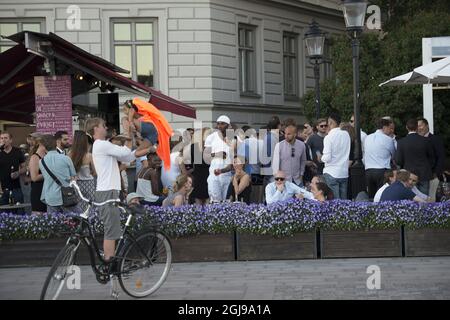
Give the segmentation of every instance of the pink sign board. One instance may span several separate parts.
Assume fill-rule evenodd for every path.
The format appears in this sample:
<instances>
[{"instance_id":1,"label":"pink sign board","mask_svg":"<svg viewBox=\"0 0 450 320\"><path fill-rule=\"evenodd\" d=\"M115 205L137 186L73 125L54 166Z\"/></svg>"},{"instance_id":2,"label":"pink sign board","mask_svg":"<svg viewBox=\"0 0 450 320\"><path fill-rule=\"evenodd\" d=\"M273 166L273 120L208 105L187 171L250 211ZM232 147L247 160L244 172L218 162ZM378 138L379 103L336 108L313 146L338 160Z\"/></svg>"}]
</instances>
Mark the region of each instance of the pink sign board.
<instances>
[{"instance_id":1,"label":"pink sign board","mask_svg":"<svg viewBox=\"0 0 450 320\"><path fill-rule=\"evenodd\" d=\"M58 131L67 131L71 137L72 135L72 105L71 82L70 76L34 76L35 96L36 126L36 132L47 134L54 134Z\"/></svg>"}]
</instances>

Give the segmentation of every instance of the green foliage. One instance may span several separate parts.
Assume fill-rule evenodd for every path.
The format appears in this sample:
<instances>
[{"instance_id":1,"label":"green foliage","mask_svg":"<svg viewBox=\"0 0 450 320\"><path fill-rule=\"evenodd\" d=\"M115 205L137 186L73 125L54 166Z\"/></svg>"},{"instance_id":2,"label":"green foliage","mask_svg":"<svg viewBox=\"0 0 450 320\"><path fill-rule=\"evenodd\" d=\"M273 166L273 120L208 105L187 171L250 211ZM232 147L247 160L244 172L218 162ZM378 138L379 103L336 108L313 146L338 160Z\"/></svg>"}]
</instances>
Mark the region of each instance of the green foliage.
<instances>
[{"instance_id":1,"label":"green foliage","mask_svg":"<svg viewBox=\"0 0 450 320\"><path fill-rule=\"evenodd\" d=\"M407 1L379 0L371 2L380 6L384 17L383 32L364 32L361 38L360 57L360 81L362 128L367 132L374 132L377 118L388 115L394 118L397 127L396 131L397 135L402 136L406 134L405 124L408 118L421 116L423 108L422 86L418 85L411 86L379 87L379 84L395 76L405 73L422 64L422 38L427 37L450 36L450 11L448 7L448 1L433 1L427 2L419 0ZM331 109L338 110L344 119L348 119L353 111L353 75L351 41L345 34L332 39L331 56L333 62L334 74L332 78L321 82L321 116L326 116ZM450 107L450 90L434 90L434 131L443 136L446 146L450 146L450 115L448 111ZM309 120L315 119L314 91L312 90L306 94L302 100L305 114Z\"/></svg>"}]
</instances>

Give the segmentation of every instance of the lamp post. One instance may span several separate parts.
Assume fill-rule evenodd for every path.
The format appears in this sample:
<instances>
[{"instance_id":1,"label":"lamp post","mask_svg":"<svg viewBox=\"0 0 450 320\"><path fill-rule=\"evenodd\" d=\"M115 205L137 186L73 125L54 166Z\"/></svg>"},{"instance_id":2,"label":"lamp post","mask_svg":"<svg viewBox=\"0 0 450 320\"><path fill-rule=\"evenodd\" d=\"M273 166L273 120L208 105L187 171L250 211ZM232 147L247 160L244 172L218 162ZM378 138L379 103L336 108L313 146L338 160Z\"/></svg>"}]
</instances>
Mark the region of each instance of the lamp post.
<instances>
[{"instance_id":1,"label":"lamp post","mask_svg":"<svg viewBox=\"0 0 450 320\"><path fill-rule=\"evenodd\" d=\"M343 10L347 31L351 39L352 47L353 69L354 110L354 121L356 136L354 155L355 162L350 169L350 173L352 192L352 196L355 197L360 192L366 190L364 166L362 162L361 132L360 113L360 98L359 75L359 37L363 30L367 6L367 2L364 0L342 0Z\"/></svg>"},{"instance_id":2,"label":"lamp post","mask_svg":"<svg viewBox=\"0 0 450 320\"><path fill-rule=\"evenodd\" d=\"M305 41L307 49L307 55L310 59L310 63L314 65L315 89L315 97L316 115L316 119L320 119L320 70L319 66L322 62L325 38L325 33L322 32L317 22L313 20L310 25L309 28L305 34Z\"/></svg>"}]
</instances>

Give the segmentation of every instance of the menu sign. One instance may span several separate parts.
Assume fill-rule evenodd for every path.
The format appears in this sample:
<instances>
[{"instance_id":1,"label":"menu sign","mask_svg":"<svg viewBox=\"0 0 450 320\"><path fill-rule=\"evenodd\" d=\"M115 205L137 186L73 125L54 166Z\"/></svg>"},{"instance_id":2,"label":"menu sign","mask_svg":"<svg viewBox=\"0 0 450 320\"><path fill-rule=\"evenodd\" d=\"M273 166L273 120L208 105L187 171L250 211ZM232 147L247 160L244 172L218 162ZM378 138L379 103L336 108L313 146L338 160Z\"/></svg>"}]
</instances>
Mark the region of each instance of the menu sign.
<instances>
[{"instance_id":1,"label":"menu sign","mask_svg":"<svg viewBox=\"0 0 450 320\"><path fill-rule=\"evenodd\" d=\"M70 76L34 76L35 94L36 128L36 132L47 134L53 134L59 131L67 131L71 137L72 133L72 105L71 84L71 80Z\"/></svg>"}]
</instances>

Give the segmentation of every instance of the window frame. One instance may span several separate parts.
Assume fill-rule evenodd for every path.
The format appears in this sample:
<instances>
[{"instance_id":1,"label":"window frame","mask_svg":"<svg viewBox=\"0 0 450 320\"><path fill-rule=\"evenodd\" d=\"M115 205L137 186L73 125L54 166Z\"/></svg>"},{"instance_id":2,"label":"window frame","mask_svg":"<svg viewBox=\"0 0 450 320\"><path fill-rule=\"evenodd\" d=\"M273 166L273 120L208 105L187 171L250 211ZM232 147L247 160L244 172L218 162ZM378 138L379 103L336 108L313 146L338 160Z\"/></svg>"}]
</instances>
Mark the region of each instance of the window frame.
<instances>
[{"instance_id":1,"label":"window frame","mask_svg":"<svg viewBox=\"0 0 450 320\"><path fill-rule=\"evenodd\" d=\"M137 64L137 47L141 45L149 45L153 47L153 83L148 87L157 88L158 86L158 49L157 42L158 44L157 18L149 17L141 18L110 18L110 56L112 63L116 64L115 53L115 46L131 46L131 70L129 70L131 74L121 74L126 77L131 77L132 80L138 82ZM136 24L141 23L152 23L152 40L136 40ZM114 24L131 24L131 36L130 40L114 40L115 35Z\"/></svg>"},{"instance_id":2,"label":"window frame","mask_svg":"<svg viewBox=\"0 0 450 320\"><path fill-rule=\"evenodd\" d=\"M258 26L242 23L238 23L238 33L237 38L238 46L238 57L239 83L239 90L240 96L253 97L260 97L258 93L257 66L257 30ZM249 83L248 80L245 88L243 88L243 73L241 59L241 52L251 53L252 60L250 65L251 71L250 77L253 81ZM245 46L247 38L244 39L244 46L241 46L240 36L242 28L246 36L248 30L252 32L252 42L253 46L249 47ZM246 79L249 79L248 74ZM246 66L248 69L248 62Z\"/></svg>"},{"instance_id":3,"label":"window frame","mask_svg":"<svg viewBox=\"0 0 450 320\"><path fill-rule=\"evenodd\" d=\"M285 100L296 101L299 99L300 86L299 85L300 80L299 63L299 34L294 32L283 31L282 36L282 54L283 56L282 60L283 80L283 94ZM294 58L295 64L291 67L294 74L293 79L293 93L287 92L288 84L287 77L286 73L285 58ZM290 39L294 39L294 45L293 52L286 52L284 42L285 44L285 38L288 38L290 44Z\"/></svg>"},{"instance_id":4,"label":"window frame","mask_svg":"<svg viewBox=\"0 0 450 320\"><path fill-rule=\"evenodd\" d=\"M40 33L45 33L46 25L46 19L44 18L37 17L35 18L0 18L0 24L4 24L11 23L17 24L18 26L17 32L21 32L25 30L23 30L23 25L26 24L40 24ZM6 39L0 37L0 47L5 47L7 46L13 48L16 44L16 43L10 40Z\"/></svg>"}]
</instances>

